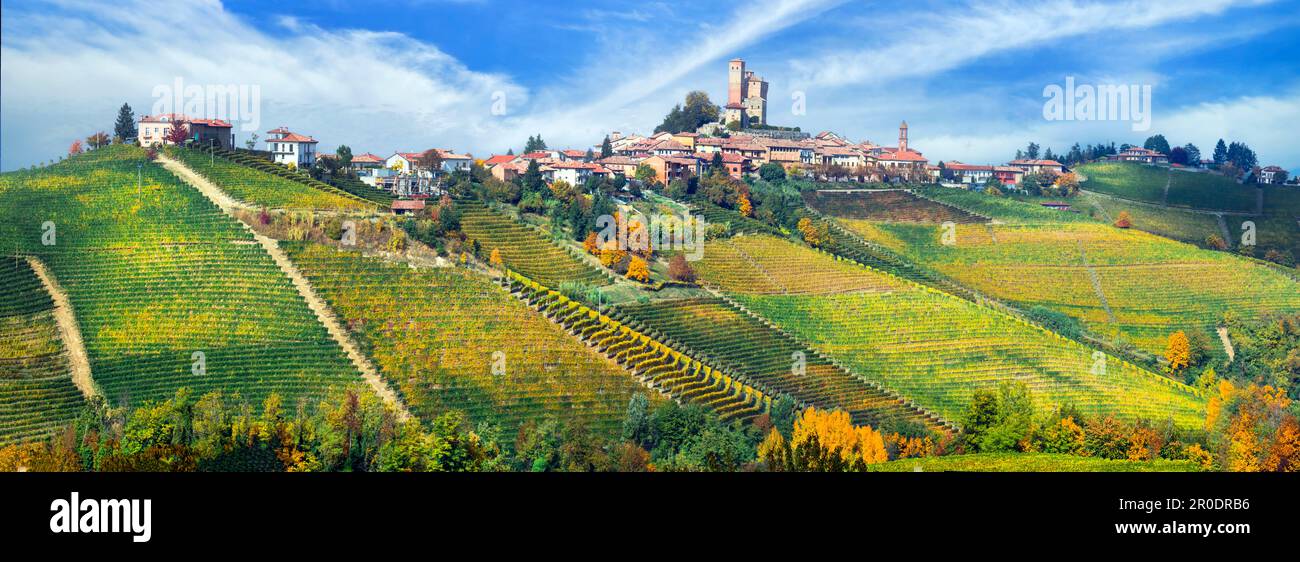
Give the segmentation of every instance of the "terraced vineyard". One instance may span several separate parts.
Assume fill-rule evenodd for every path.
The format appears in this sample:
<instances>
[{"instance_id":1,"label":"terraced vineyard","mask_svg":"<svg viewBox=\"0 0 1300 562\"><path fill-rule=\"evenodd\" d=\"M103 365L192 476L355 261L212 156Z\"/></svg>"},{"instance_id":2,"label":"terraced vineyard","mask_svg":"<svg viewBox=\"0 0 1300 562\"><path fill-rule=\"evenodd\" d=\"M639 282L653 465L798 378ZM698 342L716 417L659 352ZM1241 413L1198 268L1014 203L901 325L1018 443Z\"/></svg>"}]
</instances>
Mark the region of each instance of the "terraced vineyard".
<instances>
[{"instance_id":1,"label":"terraced vineyard","mask_svg":"<svg viewBox=\"0 0 1300 562\"><path fill-rule=\"evenodd\" d=\"M494 249L499 249L505 266L550 287L566 282L578 282L593 285L605 285L610 281L605 273L580 258L569 253L538 231L523 224L474 200L462 199L455 203L462 210L461 227L468 239L478 241L485 256Z\"/></svg>"},{"instance_id":2,"label":"terraced vineyard","mask_svg":"<svg viewBox=\"0 0 1300 562\"><path fill-rule=\"evenodd\" d=\"M80 325L94 378L108 399L118 404L170 397L179 387L189 387L199 394L218 389L257 403L272 390L281 394L287 403L322 395L329 387L359 382L361 378L283 273L243 227L160 166L146 161L142 149L112 145L40 170L0 174L0 254L38 254L67 293ZM143 180L137 188L137 168Z\"/></svg>"},{"instance_id":3,"label":"terraced vineyard","mask_svg":"<svg viewBox=\"0 0 1300 562\"><path fill-rule=\"evenodd\" d=\"M767 234L780 235L779 229L759 220L744 216L735 211L721 207L701 197L696 197L689 200L692 210L692 214L702 216L706 224L729 224L728 234Z\"/></svg>"},{"instance_id":4,"label":"terraced vineyard","mask_svg":"<svg viewBox=\"0 0 1300 562\"><path fill-rule=\"evenodd\" d=\"M771 396L739 379L721 371L715 366L654 338L622 322L602 314L511 271L507 280L510 290L577 337L591 345L633 372L646 384L680 401L697 403L713 410L724 420L747 420L770 409L772 400Z\"/></svg>"},{"instance_id":5,"label":"terraced vineyard","mask_svg":"<svg viewBox=\"0 0 1300 562\"><path fill-rule=\"evenodd\" d=\"M853 264L844 264L856 270L858 290L847 292L830 290L817 294L786 295L773 292L755 284L731 283L727 291L744 306L862 376L866 377L951 420L958 420L975 390L992 390L1005 380L1025 381L1039 406L1073 404L1084 412L1131 418L1173 419L1181 425L1192 428L1203 421L1203 398L1191 389L1111 357L1105 357L1105 375L1097 370L1099 358L1094 350L985 307ZM753 278L762 277L764 271L776 276L795 275L820 253L788 242L767 238L771 257L752 261ZM697 270L707 283L715 270L700 266ZM706 250L705 264L719 256Z\"/></svg>"},{"instance_id":6,"label":"terraced vineyard","mask_svg":"<svg viewBox=\"0 0 1300 562\"><path fill-rule=\"evenodd\" d=\"M1231 312L1248 317L1270 312L1300 311L1300 285L1280 272L1223 253L1207 251L1139 231L1118 229L1098 224L957 227L954 245L943 245L939 228L914 225L878 225L869 230L847 223L857 233L979 291L1026 308L1040 305L1074 316L1094 332L1110 336L1122 336L1148 352L1163 353L1166 337L1176 330L1200 330L1208 336L1224 313Z\"/></svg>"},{"instance_id":7,"label":"terraced vineyard","mask_svg":"<svg viewBox=\"0 0 1300 562\"><path fill-rule=\"evenodd\" d=\"M805 204L827 215L838 218L891 222L906 222L940 224L950 221L956 223L975 223L986 222L984 218L958 208L926 199L903 190L817 190L804 193Z\"/></svg>"},{"instance_id":8,"label":"terraced vineyard","mask_svg":"<svg viewBox=\"0 0 1300 562\"><path fill-rule=\"evenodd\" d=\"M723 290L770 294L797 294L842 292L869 289L886 289L897 286L893 280L883 277L868 277L860 275L860 267L853 263L839 260L829 255L812 251L790 251L796 246L771 236L738 236L730 239L711 241L704 248L705 259L695 264L696 271L707 283Z\"/></svg>"},{"instance_id":9,"label":"terraced vineyard","mask_svg":"<svg viewBox=\"0 0 1300 562\"><path fill-rule=\"evenodd\" d=\"M84 403L82 394L72 381L70 365L53 316L54 303L31 267L23 258L1 257L0 262L0 446L47 437L75 419Z\"/></svg>"},{"instance_id":10,"label":"terraced vineyard","mask_svg":"<svg viewBox=\"0 0 1300 562\"><path fill-rule=\"evenodd\" d=\"M896 423L911 423L933 429L941 429L940 423L907 404L900 398L837 367L828 360L719 298L709 297L660 301L643 304L627 304L617 307L615 316L635 327L707 359L712 365L721 366L771 395L788 394L803 403L822 409L837 409L849 412L855 424L868 424L878 427L898 427Z\"/></svg>"},{"instance_id":11,"label":"terraced vineyard","mask_svg":"<svg viewBox=\"0 0 1300 562\"><path fill-rule=\"evenodd\" d=\"M323 183L316 181L286 169L266 171L246 162L242 163L195 149L172 148L168 151L196 173L211 181L233 198L247 205L283 209L305 209L351 211L375 210L375 203ZM260 160L254 157L241 155L240 158ZM262 161L264 166L276 166L271 163Z\"/></svg>"},{"instance_id":12,"label":"terraced vineyard","mask_svg":"<svg viewBox=\"0 0 1300 562\"><path fill-rule=\"evenodd\" d=\"M285 244L290 256L336 313L340 315L391 384L400 391L411 411L426 421L449 409L465 410L473 420L498 424L509 436L525 420L582 418L594 430L610 436L619 430L630 396L642 387L622 369L574 339L480 274L453 268L415 268L315 244Z\"/></svg>"}]
</instances>

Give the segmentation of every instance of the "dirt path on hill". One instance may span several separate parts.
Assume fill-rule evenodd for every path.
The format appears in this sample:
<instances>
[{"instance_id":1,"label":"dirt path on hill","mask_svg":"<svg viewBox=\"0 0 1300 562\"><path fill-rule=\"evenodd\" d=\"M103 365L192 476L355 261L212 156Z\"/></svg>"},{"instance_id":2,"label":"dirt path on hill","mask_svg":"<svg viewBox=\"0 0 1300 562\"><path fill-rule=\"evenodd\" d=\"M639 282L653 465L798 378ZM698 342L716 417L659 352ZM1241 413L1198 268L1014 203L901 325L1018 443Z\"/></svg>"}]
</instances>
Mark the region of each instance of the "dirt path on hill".
<instances>
[{"instance_id":1,"label":"dirt path on hill","mask_svg":"<svg viewBox=\"0 0 1300 562\"><path fill-rule=\"evenodd\" d=\"M1230 340L1228 331L1226 327L1218 327L1216 331L1224 347L1225 351L1229 358L1229 362L1232 362L1235 358L1235 350Z\"/></svg>"},{"instance_id":2,"label":"dirt path on hill","mask_svg":"<svg viewBox=\"0 0 1300 562\"><path fill-rule=\"evenodd\" d=\"M55 303L54 316L60 336L69 354L72 380L81 393L88 399L98 394L91 372L88 357L77 321L67 296L44 264L36 257L28 256L27 260L43 284Z\"/></svg>"},{"instance_id":3,"label":"dirt path on hill","mask_svg":"<svg viewBox=\"0 0 1300 562\"><path fill-rule=\"evenodd\" d=\"M364 379L381 398L396 408L401 420L409 418L411 414L399 397L388 385L379 373L378 368L363 354L326 303L314 290L310 283L279 246L276 240L257 233L251 226L241 222L270 256L280 269L291 281L308 306L333 339L340 345ZM244 207L207 180L175 160L160 155L159 159L164 167L206 196L224 212L237 220L234 210Z\"/></svg>"},{"instance_id":4,"label":"dirt path on hill","mask_svg":"<svg viewBox=\"0 0 1300 562\"><path fill-rule=\"evenodd\" d=\"M1168 206L1168 201L1172 178L1172 171L1167 170L1167 180L1163 190L1162 203L1163 206Z\"/></svg>"}]
</instances>

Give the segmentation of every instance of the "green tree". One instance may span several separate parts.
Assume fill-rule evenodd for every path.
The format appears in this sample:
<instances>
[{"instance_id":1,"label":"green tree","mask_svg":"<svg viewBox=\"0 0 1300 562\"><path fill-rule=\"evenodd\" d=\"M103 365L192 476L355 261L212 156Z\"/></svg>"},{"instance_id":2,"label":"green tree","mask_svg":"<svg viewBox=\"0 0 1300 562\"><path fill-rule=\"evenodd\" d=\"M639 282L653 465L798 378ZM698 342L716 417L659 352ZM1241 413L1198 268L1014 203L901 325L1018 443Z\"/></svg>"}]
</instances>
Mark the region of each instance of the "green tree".
<instances>
[{"instance_id":1,"label":"green tree","mask_svg":"<svg viewBox=\"0 0 1300 562\"><path fill-rule=\"evenodd\" d=\"M778 182L782 181L787 177L784 169L780 164L773 162L762 164L758 171L760 177L767 182Z\"/></svg>"},{"instance_id":2,"label":"green tree","mask_svg":"<svg viewBox=\"0 0 1300 562\"><path fill-rule=\"evenodd\" d=\"M629 401L623 425L622 434L622 439L642 446L649 436L650 428L650 421L649 402L647 396L643 393L636 393Z\"/></svg>"},{"instance_id":3,"label":"green tree","mask_svg":"<svg viewBox=\"0 0 1300 562\"><path fill-rule=\"evenodd\" d=\"M1170 146L1165 137L1161 134L1156 134L1146 139L1143 146L1146 150L1152 150L1167 155L1170 153Z\"/></svg>"},{"instance_id":4,"label":"green tree","mask_svg":"<svg viewBox=\"0 0 1300 562\"><path fill-rule=\"evenodd\" d=\"M114 127L114 135L123 142L132 142L137 139L137 130L135 118L132 108L125 102L119 110Z\"/></svg>"},{"instance_id":5,"label":"green tree","mask_svg":"<svg viewBox=\"0 0 1300 562\"><path fill-rule=\"evenodd\" d=\"M338 158L338 163L341 167L346 168L350 167L353 159L353 153L349 146L345 145L340 145L336 150L336 154Z\"/></svg>"},{"instance_id":6,"label":"green tree","mask_svg":"<svg viewBox=\"0 0 1300 562\"><path fill-rule=\"evenodd\" d=\"M601 145L600 152L600 158L602 159L607 158L613 155L612 147L610 139L608 135L606 135Z\"/></svg>"}]
</instances>

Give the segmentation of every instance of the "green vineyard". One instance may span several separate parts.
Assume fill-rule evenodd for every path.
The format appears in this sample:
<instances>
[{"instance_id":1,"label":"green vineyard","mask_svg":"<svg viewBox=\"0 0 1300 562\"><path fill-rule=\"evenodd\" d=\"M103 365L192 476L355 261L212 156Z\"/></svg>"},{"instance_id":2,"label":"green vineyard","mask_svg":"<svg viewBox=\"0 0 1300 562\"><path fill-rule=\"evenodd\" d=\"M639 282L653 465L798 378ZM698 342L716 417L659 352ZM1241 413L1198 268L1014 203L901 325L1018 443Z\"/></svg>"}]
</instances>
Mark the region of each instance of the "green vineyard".
<instances>
[{"instance_id":1,"label":"green vineyard","mask_svg":"<svg viewBox=\"0 0 1300 562\"><path fill-rule=\"evenodd\" d=\"M1023 380L1042 406L1072 404L1085 412L1131 418L1173 419L1181 425L1194 427L1203 417L1203 399L1192 389L1098 352L997 311L848 262L838 262L816 251L773 238L752 237L751 244L768 246L767 257L748 262L755 276L794 276L809 270L806 264L826 259L851 270L859 278L857 291L832 290L821 294L780 294L760 285L731 284L728 292L745 307L861 375L875 381L950 420L959 420L974 391L995 389L1002 381ZM716 270L700 266L701 275L707 283ZM705 264L722 256L706 252ZM729 276L738 265L727 269Z\"/></svg>"},{"instance_id":2,"label":"green vineyard","mask_svg":"<svg viewBox=\"0 0 1300 562\"><path fill-rule=\"evenodd\" d=\"M1293 279L1273 269L1223 253L1207 251L1143 232L1093 224L1022 226L957 226L951 245L943 243L941 228L913 225L871 225L868 229L850 221L845 225L861 235L985 294L1025 307L1042 306L1073 316L1097 334L1123 337L1149 353L1163 352L1165 340L1171 332L1199 330L1209 337L1215 324L1228 312L1245 316L1300 310L1300 286Z\"/></svg>"},{"instance_id":3,"label":"green vineyard","mask_svg":"<svg viewBox=\"0 0 1300 562\"><path fill-rule=\"evenodd\" d=\"M565 282L576 282L597 285L607 284L609 279L605 273L562 248L542 233L480 203L472 200L458 200L456 206L462 210L461 227L467 238L478 242L485 257L494 249L500 250L505 266L548 286L558 286Z\"/></svg>"},{"instance_id":4,"label":"green vineyard","mask_svg":"<svg viewBox=\"0 0 1300 562\"><path fill-rule=\"evenodd\" d=\"M827 215L840 218L890 222L907 222L941 224L945 222L964 223L986 222L984 218L958 208L923 198L904 190L817 190L804 192L804 199L807 205Z\"/></svg>"},{"instance_id":5,"label":"green vineyard","mask_svg":"<svg viewBox=\"0 0 1300 562\"><path fill-rule=\"evenodd\" d=\"M713 365L722 366L769 394L787 394L800 402L822 409L838 409L849 413L855 424L868 424L878 427L898 427L897 423L910 423L935 429L942 427L939 421L908 405L900 397L843 370L825 358L719 298L695 298L663 301L644 304L627 304L617 307L615 315L629 324L660 339L704 357Z\"/></svg>"},{"instance_id":6,"label":"green vineyard","mask_svg":"<svg viewBox=\"0 0 1300 562\"><path fill-rule=\"evenodd\" d=\"M54 303L35 273L23 258L0 257L0 446L43 438L56 431L76 417L84 403L82 394L72 381L70 365L53 316Z\"/></svg>"},{"instance_id":7,"label":"green vineyard","mask_svg":"<svg viewBox=\"0 0 1300 562\"><path fill-rule=\"evenodd\" d=\"M334 187L308 178L298 173L252 156L239 155L243 162L230 161L224 156L197 149L173 148L168 151L193 171L211 181L233 198L247 205L281 209L305 209L355 211L374 210L375 203Z\"/></svg>"},{"instance_id":8,"label":"green vineyard","mask_svg":"<svg viewBox=\"0 0 1300 562\"><path fill-rule=\"evenodd\" d=\"M0 241L5 254L35 254L45 261L68 296L84 339L94 379L109 401L118 404L171 397L178 388L189 387L197 393L218 390L257 402L271 392L279 392L288 403L321 395L330 387L358 382L361 378L281 270L240 224L225 215L197 191L146 159L143 149L112 145L44 169L0 175L0 213L4 213Z\"/></svg>"},{"instance_id":9,"label":"green vineyard","mask_svg":"<svg viewBox=\"0 0 1300 562\"><path fill-rule=\"evenodd\" d=\"M604 434L616 434L631 394L642 387L614 364L577 341L480 274L453 268L414 268L316 244L294 243L285 245L292 259L355 335L390 384L400 392L411 411L427 421L450 409L466 411L474 421L498 424L510 436L524 420L581 418L589 427Z\"/></svg>"}]
</instances>

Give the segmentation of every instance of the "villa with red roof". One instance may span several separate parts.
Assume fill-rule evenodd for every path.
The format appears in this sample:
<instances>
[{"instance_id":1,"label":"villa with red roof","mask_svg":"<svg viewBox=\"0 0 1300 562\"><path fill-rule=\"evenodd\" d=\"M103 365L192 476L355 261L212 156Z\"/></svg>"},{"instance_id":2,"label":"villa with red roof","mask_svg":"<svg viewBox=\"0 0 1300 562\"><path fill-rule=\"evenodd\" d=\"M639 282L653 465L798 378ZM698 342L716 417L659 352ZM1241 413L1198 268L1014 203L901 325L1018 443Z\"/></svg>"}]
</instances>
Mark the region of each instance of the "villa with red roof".
<instances>
[{"instance_id":1,"label":"villa with red roof","mask_svg":"<svg viewBox=\"0 0 1300 562\"><path fill-rule=\"evenodd\" d=\"M182 114L168 113L170 114L146 115L142 116L137 130L138 142L143 148L167 144L166 138L176 123L182 123L187 127L190 141L205 146L214 144L229 149L234 149L233 128L229 122L217 119L194 119Z\"/></svg>"},{"instance_id":2,"label":"villa with red roof","mask_svg":"<svg viewBox=\"0 0 1300 562\"><path fill-rule=\"evenodd\" d=\"M274 162L297 168L305 168L313 166L316 162L318 141L311 137L292 132L282 126L267 132L268 136L266 142Z\"/></svg>"}]
</instances>

